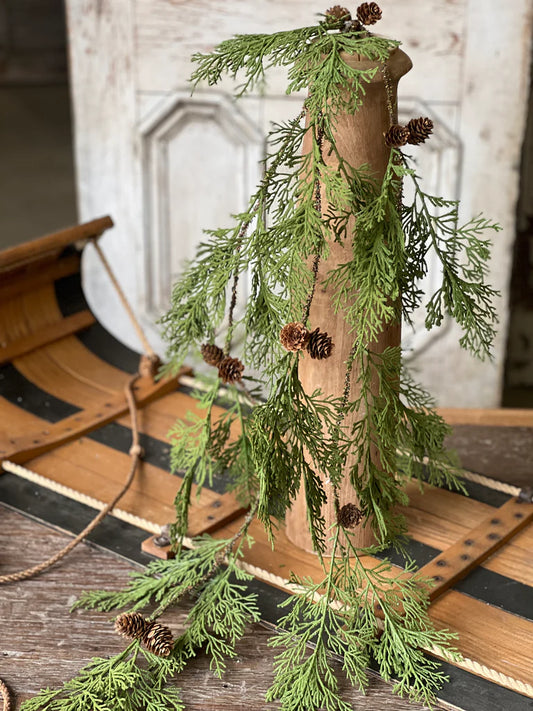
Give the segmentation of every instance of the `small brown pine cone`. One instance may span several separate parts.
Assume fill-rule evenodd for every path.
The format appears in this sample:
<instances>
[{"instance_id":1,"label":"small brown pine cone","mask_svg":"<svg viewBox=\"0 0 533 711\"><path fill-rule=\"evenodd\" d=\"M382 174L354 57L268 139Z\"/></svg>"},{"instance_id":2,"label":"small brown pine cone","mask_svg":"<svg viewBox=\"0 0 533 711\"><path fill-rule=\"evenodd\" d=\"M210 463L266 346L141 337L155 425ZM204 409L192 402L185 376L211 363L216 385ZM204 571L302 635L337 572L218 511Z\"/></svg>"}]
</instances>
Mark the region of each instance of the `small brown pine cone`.
<instances>
[{"instance_id":1,"label":"small brown pine cone","mask_svg":"<svg viewBox=\"0 0 533 711\"><path fill-rule=\"evenodd\" d=\"M149 624L143 616L143 615L137 612L132 612L130 613L124 613L118 616L115 621L115 631L122 636L132 639L139 639L143 637Z\"/></svg>"},{"instance_id":2,"label":"small brown pine cone","mask_svg":"<svg viewBox=\"0 0 533 711\"><path fill-rule=\"evenodd\" d=\"M405 145L409 139L410 133L408 128L400 125L396 124L390 127L384 135L386 145L390 147L400 147Z\"/></svg>"},{"instance_id":3,"label":"small brown pine cone","mask_svg":"<svg viewBox=\"0 0 533 711\"><path fill-rule=\"evenodd\" d=\"M327 332L322 332L317 328L312 332L311 332L307 346L307 351L312 359L325 359L331 356L334 345L330 336L328 336Z\"/></svg>"},{"instance_id":4,"label":"small brown pine cone","mask_svg":"<svg viewBox=\"0 0 533 711\"><path fill-rule=\"evenodd\" d=\"M230 384L241 381L244 368L243 363L237 358L227 356L218 364L218 373L223 382L223 383Z\"/></svg>"},{"instance_id":5,"label":"small brown pine cone","mask_svg":"<svg viewBox=\"0 0 533 711\"><path fill-rule=\"evenodd\" d=\"M348 503L341 507L338 513L338 523L344 528L355 528L362 520L364 516L362 511L353 503Z\"/></svg>"},{"instance_id":6,"label":"small brown pine cone","mask_svg":"<svg viewBox=\"0 0 533 711\"><path fill-rule=\"evenodd\" d=\"M221 362L224 358L224 353L222 349L217 346L213 344L203 344L200 349L203 359L207 364L213 366L218 367Z\"/></svg>"},{"instance_id":7,"label":"small brown pine cone","mask_svg":"<svg viewBox=\"0 0 533 711\"><path fill-rule=\"evenodd\" d=\"M352 20L350 11L346 8L339 5L335 5L327 10L325 14L327 24L335 24Z\"/></svg>"},{"instance_id":8,"label":"small brown pine cone","mask_svg":"<svg viewBox=\"0 0 533 711\"><path fill-rule=\"evenodd\" d=\"M411 119L408 123L406 127L409 131L409 135L407 141L410 144L417 145L423 143L431 135L433 128L433 122L428 117L422 117L415 119Z\"/></svg>"},{"instance_id":9,"label":"small brown pine cone","mask_svg":"<svg viewBox=\"0 0 533 711\"><path fill-rule=\"evenodd\" d=\"M158 623L151 623L148 627L145 632L142 640L148 651L159 656L165 657L169 655L172 650L174 641L170 628L165 625Z\"/></svg>"},{"instance_id":10,"label":"small brown pine cone","mask_svg":"<svg viewBox=\"0 0 533 711\"><path fill-rule=\"evenodd\" d=\"M357 18L361 24L366 25L370 25L374 24L381 19L382 15L382 11L376 2L371 2L369 3L365 2L360 5L357 9Z\"/></svg>"},{"instance_id":11,"label":"small brown pine cone","mask_svg":"<svg viewBox=\"0 0 533 711\"><path fill-rule=\"evenodd\" d=\"M280 334L280 340L282 345L286 350L294 352L305 348L309 339L309 331L301 322L292 322L282 327Z\"/></svg>"}]
</instances>

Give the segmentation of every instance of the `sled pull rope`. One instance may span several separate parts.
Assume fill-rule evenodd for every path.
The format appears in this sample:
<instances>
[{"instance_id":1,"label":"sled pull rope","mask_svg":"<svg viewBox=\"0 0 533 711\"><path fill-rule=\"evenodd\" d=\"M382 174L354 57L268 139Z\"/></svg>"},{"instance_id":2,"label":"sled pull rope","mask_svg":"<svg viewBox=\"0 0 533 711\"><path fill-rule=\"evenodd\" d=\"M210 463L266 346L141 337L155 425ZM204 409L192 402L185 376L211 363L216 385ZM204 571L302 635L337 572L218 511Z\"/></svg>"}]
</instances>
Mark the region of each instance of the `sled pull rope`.
<instances>
[{"instance_id":1,"label":"sled pull rope","mask_svg":"<svg viewBox=\"0 0 533 711\"><path fill-rule=\"evenodd\" d=\"M90 240L95 249L102 264L111 281L116 292L142 344L144 352L151 361L156 361L158 358L151 346L142 327L129 302L111 266L99 244L99 235L94 237Z\"/></svg>"}]
</instances>

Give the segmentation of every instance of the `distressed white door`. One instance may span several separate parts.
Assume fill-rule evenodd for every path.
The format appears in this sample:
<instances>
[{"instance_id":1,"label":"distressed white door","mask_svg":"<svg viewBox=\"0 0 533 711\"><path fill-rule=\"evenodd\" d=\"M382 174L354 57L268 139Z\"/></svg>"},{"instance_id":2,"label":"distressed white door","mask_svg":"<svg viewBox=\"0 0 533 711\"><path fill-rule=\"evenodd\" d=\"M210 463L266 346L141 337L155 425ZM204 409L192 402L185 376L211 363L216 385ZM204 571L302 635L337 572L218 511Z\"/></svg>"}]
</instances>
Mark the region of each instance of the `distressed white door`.
<instances>
[{"instance_id":1,"label":"distressed white door","mask_svg":"<svg viewBox=\"0 0 533 711\"><path fill-rule=\"evenodd\" d=\"M82 220L110 212L117 228L102 243L157 348L163 350L154 321L167 307L171 283L202 237L201 229L228 225L229 214L241 210L260 173L257 162L264 154L264 140L270 123L299 113L299 97L286 98L283 72L273 72L265 94L234 102L229 81L213 90L205 88L191 97L187 82L192 69L190 55L211 50L219 41L236 33L272 31L310 24L328 7L318 0L134 0L67 0L80 208ZM529 71L531 23L531 0L440 1L382 0L383 17L378 32L401 40L415 67L400 83L400 117L427 115L436 123L434 137L417 151L426 188L451 198L461 198L464 218L483 211L502 225L503 231L496 235L490 280L503 293L498 305L500 325L493 363L479 364L459 349L457 328L448 323L432 334L406 332L404 340L417 374L443 404L461 406L493 406L499 404L507 323L507 295L518 180L518 165L524 127ZM89 251L84 260L84 283L89 302L102 323L125 343L138 348L135 336L94 256ZM439 274L433 271L428 278L427 288Z\"/></svg>"}]
</instances>

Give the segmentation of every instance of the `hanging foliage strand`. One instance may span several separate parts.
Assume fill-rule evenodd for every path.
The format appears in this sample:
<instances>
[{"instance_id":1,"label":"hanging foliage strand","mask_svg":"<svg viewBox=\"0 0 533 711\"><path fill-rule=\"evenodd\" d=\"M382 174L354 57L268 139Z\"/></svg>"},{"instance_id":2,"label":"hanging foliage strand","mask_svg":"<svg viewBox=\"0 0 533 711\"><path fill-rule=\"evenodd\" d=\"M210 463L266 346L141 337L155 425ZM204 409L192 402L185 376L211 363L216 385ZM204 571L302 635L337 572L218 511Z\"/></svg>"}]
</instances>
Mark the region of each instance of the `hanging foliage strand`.
<instances>
[{"instance_id":1,"label":"hanging foliage strand","mask_svg":"<svg viewBox=\"0 0 533 711\"><path fill-rule=\"evenodd\" d=\"M142 626L133 614L155 602L151 623L193 589L198 594L185 629L165 658L149 653L138 639L112 660L96 660L59 691L47 690L23 705L24 711L91 709L100 701L108 707L182 709L177 691L165 685L202 646L210 658L213 671L220 676L248 622L260 619L256 598L245 587L251 576L241 568L251 522L257 516L274 545L277 529L302 486L305 494L309 531L323 569L323 580L293 579L299 593L291 597L272 646L279 650L268 700L280 700L282 709L350 709L339 693L339 674L363 690L368 685L365 669L373 656L384 679L395 678L395 692L431 704L445 677L421 649L435 649L448 658L457 658L450 632L435 629L427 614L429 581L420 579L409 565L398 575L387 560L368 566L353 542L352 529L370 524L378 540L374 552L400 538L406 527L394 507L408 503L402 484L408 479L461 488L459 471L443 443L450 429L433 409L432 399L402 366L400 349L392 346L377 354L371 346L383 329L404 317L408 322L425 297L418 284L427 272L430 248L441 263L442 280L426 304L426 328L438 327L446 317L455 319L463 331L460 344L480 358L489 358L497 318L492 299L498 294L485 282L490 244L485 234L500 228L480 215L461 226L456 202L426 194L401 146L425 142L433 128L429 118L413 118L406 127L395 124L389 98L391 124L383 139L391 149L385 176L378 182L368 166L352 167L341 157L335 142L335 123L342 112L358 112L368 84L380 70L388 88L387 59L399 43L370 34L365 28L381 18L377 3L362 3L354 14L340 6L331 7L316 26L271 34L239 35L220 44L210 54L194 56L193 86L214 86L225 76L238 80L237 97L262 88L267 68L285 67L288 78L287 94L309 89L302 114L270 130L262 180L243 211L230 226L207 231L194 258L173 289L171 307L161 322L171 358L165 370L175 373L192 351L219 370L197 390L198 408L171 429L171 468L182 476L172 533L177 553L176 560L152 562L120 592L86 592L75 607L128 610L127 628L138 637ZM352 339L343 397L305 392L297 376L300 358L327 358L333 345L322 324L309 323L309 307L315 291L319 260L326 257L332 240L346 247L347 260L328 273L322 286L332 288L335 311L341 314ZM198 492L222 473L243 504L252 508L233 540L196 539L192 550L183 549L193 488ZM337 506L337 522L328 530L322 513L326 497L319 471L336 493L351 455L348 475L359 503ZM243 272L251 288L242 313L234 311ZM373 61L371 68L357 69L343 61L343 52ZM411 182L415 191L412 204L402 205L402 182ZM230 311L225 350L215 345ZM324 164L323 141L337 160L335 169ZM357 372L357 396L350 395L351 372ZM148 671L136 665L138 655L151 661ZM345 415L358 413L353 427L344 426ZM238 354L228 352L239 340L244 345ZM329 210L316 209L322 193ZM330 538L332 557L323 556ZM307 135L309 151L300 152Z\"/></svg>"}]
</instances>

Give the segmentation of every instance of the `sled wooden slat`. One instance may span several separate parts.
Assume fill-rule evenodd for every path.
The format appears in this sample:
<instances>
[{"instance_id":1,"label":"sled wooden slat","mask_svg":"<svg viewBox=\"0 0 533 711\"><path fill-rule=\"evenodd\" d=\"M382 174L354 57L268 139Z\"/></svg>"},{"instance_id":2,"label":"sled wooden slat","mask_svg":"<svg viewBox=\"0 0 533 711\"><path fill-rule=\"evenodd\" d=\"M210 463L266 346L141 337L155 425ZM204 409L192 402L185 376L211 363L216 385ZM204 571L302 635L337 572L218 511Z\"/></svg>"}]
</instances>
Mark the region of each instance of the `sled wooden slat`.
<instances>
[{"instance_id":1,"label":"sled wooden slat","mask_svg":"<svg viewBox=\"0 0 533 711\"><path fill-rule=\"evenodd\" d=\"M0 254L0 272L18 268L28 263L46 258L52 255L59 255L64 248L77 242L99 236L106 230L114 226L111 217L105 216L80 225L74 226L4 250Z\"/></svg>"},{"instance_id":2,"label":"sled wooden slat","mask_svg":"<svg viewBox=\"0 0 533 711\"><path fill-rule=\"evenodd\" d=\"M40 329L27 336L6 344L0 347L0 364L8 362L22 355L26 354L52 342L63 338L84 329L95 323L95 318L89 310L84 310L58 321L54 326L47 326Z\"/></svg>"},{"instance_id":3,"label":"sled wooden slat","mask_svg":"<svg viewBox=\"0 0 533 711\"><path fill-rule=\"evenodd\" d=\"M435 581L435 586L429 589L429 599L434 600L483 562L487 558L533 520L533 504L518 498L514 497L497 509L480 524L471 530L464 536L420 569L420 574ZM532 592L532 607L533 605L533 590Z\"/></svg>"},{"instance_id":4,"label":"sled wooden slat","mask_svg":"<svg viewBox=\"0 0 533 711\"><path fill-rule=\"evenodd\" d=\"M22 464L59 446L77 439L128 412L128 408L125 395L121 393L117 396L104 398L100 406L83 410L54 424L48 424L42 431L33 432L27 436L16 438L8 450L0 453L0 461L7 459L15 463ZM175 389L177 385L176 379L172 378L161 380L155 383L149 378L140 378L134 386L135 397L138 406L143 407L156 398Z\"/></svg>"},{"instance_id":5,"label":"sled wooden slat","mask_svg":"<svg viewBox=\"0 0 533 711\"><path fill-rule=\"evenodd\" d=\"M80 254L73 254L62 258L49 263L44 270L41 263L36 264L32 263L22 268L1 274L0 293L0 302L7 300L54 282L64 277L71 276L79 272L80 266Z\"/></svg>"}]
</instances>

